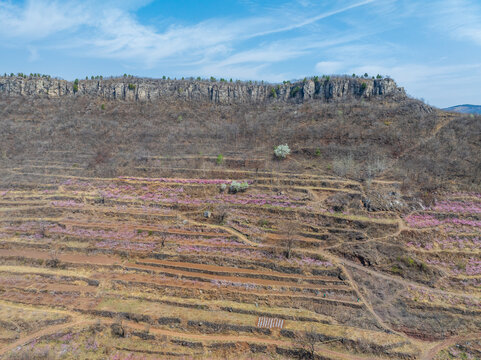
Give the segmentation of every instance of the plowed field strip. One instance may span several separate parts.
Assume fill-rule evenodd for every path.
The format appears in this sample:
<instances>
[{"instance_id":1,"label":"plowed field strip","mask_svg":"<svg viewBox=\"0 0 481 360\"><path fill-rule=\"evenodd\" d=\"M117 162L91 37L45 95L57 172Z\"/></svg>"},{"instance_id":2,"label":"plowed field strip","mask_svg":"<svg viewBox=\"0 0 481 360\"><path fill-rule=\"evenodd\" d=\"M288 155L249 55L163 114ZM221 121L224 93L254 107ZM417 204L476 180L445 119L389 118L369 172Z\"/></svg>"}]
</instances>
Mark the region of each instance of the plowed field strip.
<instances>
[{"instance_id":1,"label":"plowed field strip","mask_svg":"<svg viewBox=\"0 0 481 360\"><path fill-rule=\"evenodd\" d=\"M65 254L64 253L57 256L60 261L69 263L96 265L94 264L103 265L119 265L122 263L121 259L110 256L100 255ZM23 257L36 259L47 260L52 259L52 254L48 252L39 251L30 249L26 250L8 249L0 249L0 257Z\"/></svg>"},{"instance_id":2,"label":"plowed field strip","mask_svg":"<svg viewBox=\"0 0 481 360\"><path fill-rule=\"evenodd\" d=\"M44 291L66 292L69 293L94 293L98 292L99 288L94 286L76 285L61 284L57 284L45 282L38 282L16 280L15 284L2 284L3 288L8 288L19 289L27 291L31 290Z\"/></svg>"},{"instance_id":3,"label":"plowed field strip","mask_svg":"<svg viewBox=\"0 0 481 360\"><path fill-rule=\"evenodd\" d=\"M213 271L225 272L242 273L249 274L262 275L277 276L285 278L302 279L309 279L329 281L333 281L333 278L329 277L311 275L313 276L308 276L297 274L289 274L281 273L273 271L265 271L254 269L237 268L233 267L205 264L189 263L173 261L166 260L150 259L142 259L141 261L148 262L154 264L175 266L182 267L188 267L194 269Z\"/></svg>"},{"instance_id":4,"label":"plowed field strip","mask_svg":"<svg viewBox=\"0 0 481 360\"><path fill-rule=\"evenodd\" d=\"M58 284L47 284L41 283L37 286L33 285L28 287L21 287L22 283L17 283L12 285L2 285L7 290L14 290L25 292L31 292L35 294L39 292L50 291L54 291L57 293L66 293L74 296L78 293L84 294L95 293L99 288L87 289L83 289L86 287L72 285ZM172 300L149 298L140 298L136 296L127 296L120 292L102 290L102 297L125 300L139 300L139 299L161 305L185 307L179 304L186 301L182 298L169 298ZM206 307L200 310L207 311L211 311L215 309L214 311L231 312L229 309L220 309L221 305L217 303L221 300L215 300L211 301L207 300L201 300L194 303L190 302L184 303L188 309L190 305L193 309L197 304ZM286 314L285 312L276 313L276 310L271 309L271 311L259 310L259 312L253 311L253 313L245 312L241 309L234 308L233 312L250 316L265 316L285 318L291 320L291 316ZM319 322L320 319L314 317L294 321L310 321ZM242 302L235 302L236 305L245 304ZM175 301L181 302L176 306ZM306 316L299 315L304 318ZM136 290L134 287L132 290ZM314 314L316 317L318 314Z\"/></svg>"},{"instance_id":5,"label":"plowed field strip","mask_svg":"<svg viewBox=\"0 0 481 360\"><path fill-rule=\"evenodd\" d=\"M116 209L111 207L90 205L83 202L79 202L80 206L77 207L73 206L55 206L48 203L53 200L46 200L42 203L35 202L29 203L23 203L11 202L13 206L7 209L11 210L28 206L32 207L38 204L38 207L43 207L49 209L62 210L66 212L69 211L74 211L77 213L86 213L90 212L113 216L117 215L120 216L151 216L157 218L156 220L160 219L165 220L178 217L176 214L161 213L162 207L158 208L160 212L155 212L155 208L151 208L152 212L133 209L130 210L126 209ZM83 200L80 198L72 198L70 199ZM0 207L2 204L0 201Z\"/></svg>"},{"instance_id":6,"label":"plowed field strip","mask_svg":"<svg viewBox=\"0 0 481 360\"><path fill-rule=\"evenodd\" d=\"M198 232L179 229L171 229L161 228L154 226L150 226L143 224L122 223L120 226L118 223L101 223L87 222L68 220L63 220L59 222L64 225L79 227L89 228L112 229L117 229L120 227L123 229L128 229L133 231L138 230L156 231L164 233L174 234L178 235L215 237L219 237L227 233L215 232ZM225 230L221 227L213 226L208 226L211 224L205 224L201 223L189 222L194 225L199 225L207 227L219 228Z\"/></svg>"},{"instance_id":7,"label":"plowed field strip","mask_svg":"<svg viewBox=\"0 0 481 360\"><path fill-rule=\"evenodd\" d=\"M176 283L175 281L163 280L155 281L132 279L130 280L126 277L119 277L118 281L139 286L146 286L159 285L165 287L185 289L194 290L214 290L224 292L239 294L251 295L261 297L285 298L289 299L293 298L301 300L323 302L346 306L353 308L364 308L364 304L352 301L335 299L327 297L321 297L323 291L334 290L330 288L319 288L319 296L312 296L300 294L298 291L289 291L285 290L281 292L277 291L263 291L258 289L254 290L245 290L241 287L225 286L216 286L208 283L204 284L197 283L193 284L186 284ZM115 280L115 277L110 277L110 280ZM104 275L101 279L105 279Z\"/></svg>"},{"instance_id":8,"label":"plowed field strip","mask_svg":"<svg viewBox=\"0 0 481 360\"><path fill-rule=\"evenodd\" d=\"M290 287L294 288L320 290L325 289L322 285L299 284L283 281L279 281L255 278L205 274L200 272L194 272L171 269L164 269L160 270L157 266L142 265L134 263L123 263L121 259L113 256L97 255L69 254L62 253L55 256L63 263L67 263L97 265L121 265L128 269L133 269L146 270L161 274L167 274L194 279L198 278L207 280L208 283L214 280L220 280L235 283L255 284L265 286L273 286ZM47 252L29 249L28 250L6 249L0 249L0 257L15 257L48 260L52 260L52 255ZM329 289L337 289L348 290L349 288L342 286L340 287L330 286Z\"/></svg>"},{"instance_id":9,"label":"plowed field strip","mask_svg":"<svg viewBox=\"0 0 481 360\"><path fill-rule=\"evenodd\" d=\"M289 282L255 278L223 275L216 275L208 274L200 272L194 272L172 269L167 268L163 268L161 272L170 274L175 275L179 275L185 277L189 277L202 278L210 280L220 280L227 281L235 283L249 283L261 285L266 286L284 286L300 288L313 289L317 289L321 287L318 285L300 284ZM123 265L128 268L135 268L157 272L160 272L159 267L153 266L127 263ZM344 290L346 287L343 287Z\"/></svg>"},{"instance_id":10,"label":"plowed field strip","mask_svg":"<svg viewBox=\"0 0 481 360\"><path fill-rule=\"evenodd\" d=\"M47 205L25 205L21 206L7 207L0 208L0 212L6 213L8 212L12 212L25 211L42 209L46 209L51 208ZM5 214L2 216L6 216Z\"/></svg>"},{"instance_id":11,"label":"plowed field strip","mask_svg":"<svg viewBox=\"0 0 481 360\"><path fill-rule=\"evenodd\" d=\"M312 174L304 174L300 175L297 173L289 173L270 171L257 171L243 170L223 169L218 170L213 170L214 174L220 174L224 173L229 174L236 174L241 177L247 175L255 175L259 177L263 177L269 179L287 179L310 180L314 179L320 181L340 183L350 185L360 185L360 183L353 180L347 180L332 176ZM182 168L170 167L169 170L180 172L199 172L203 174L205 173L205 169L187 168ZM163 166L162 169L166 169ZM377 180L373 180L374 183Z\"/></svg>"}]
</instances>

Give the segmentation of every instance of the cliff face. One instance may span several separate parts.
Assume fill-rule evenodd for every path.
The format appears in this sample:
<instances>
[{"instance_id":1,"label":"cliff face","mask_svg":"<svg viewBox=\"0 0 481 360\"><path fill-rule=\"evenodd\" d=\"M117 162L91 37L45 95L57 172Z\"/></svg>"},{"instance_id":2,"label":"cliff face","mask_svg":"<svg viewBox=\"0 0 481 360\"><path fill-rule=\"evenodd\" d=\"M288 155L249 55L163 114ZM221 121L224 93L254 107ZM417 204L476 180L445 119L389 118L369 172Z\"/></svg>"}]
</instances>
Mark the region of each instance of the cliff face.
<instances>
[{"instance_id":1,"label":"cliff face","mask_svg":"<svg viewBox=\"0 0 481 360\"><path fill-rule=\"evenodd\" d=\"M302 82L275 85L269 84L253 84L245 82L214 82L190 80L171 80L132 78L117 78L101 80L80 80L76 86L73 82L58 79L10 77L0 77L0 94L4 96L36 96L45 97L86 96L99 97L111 100L140 101L154 101L160 98L169 98L193 100L205 100L220 104L239 103L260 103L270 101L290 101L301 102L313 99L323 101L347 99L352 97L363 98L386 95L405 95L403 88L399 88L392 79L369 79L341 77L336 77L328 80L322 79L318 81L309 80Z\"/></svg>"}]
</instances>

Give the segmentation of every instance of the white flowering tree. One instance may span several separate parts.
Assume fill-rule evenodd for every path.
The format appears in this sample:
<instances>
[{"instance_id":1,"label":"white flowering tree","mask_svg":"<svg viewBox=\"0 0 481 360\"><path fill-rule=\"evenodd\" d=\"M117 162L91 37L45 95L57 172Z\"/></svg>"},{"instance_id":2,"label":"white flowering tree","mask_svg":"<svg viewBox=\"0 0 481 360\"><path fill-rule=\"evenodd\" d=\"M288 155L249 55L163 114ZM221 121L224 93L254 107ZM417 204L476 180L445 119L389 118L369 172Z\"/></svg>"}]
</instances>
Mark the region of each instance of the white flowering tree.
<instances>
[{"instance_id":1,"label":"white flowering tree","mask_svg":"<svg viewBox=\"0 0 481 360\"><path fill-rule=\"evenodd\" d=\"M278 145L278 146L274 148L274 154L276 158L280 159L284 159L289 155L291 151L288 145L286 144L281 144L283 145Z\"/></svg>"},{"instance_id":2,"label":"white flowering tree","mask_svg":"<svg viewBox=\"0 0 481 360\"><path fill-rule=\"evenodd\" d=\"M242 192L247 190L248 186L249 186L247 182L242 182L232 181L232 182L229 188L229 192L232 193Z\"/></svg>"}]
</instances>

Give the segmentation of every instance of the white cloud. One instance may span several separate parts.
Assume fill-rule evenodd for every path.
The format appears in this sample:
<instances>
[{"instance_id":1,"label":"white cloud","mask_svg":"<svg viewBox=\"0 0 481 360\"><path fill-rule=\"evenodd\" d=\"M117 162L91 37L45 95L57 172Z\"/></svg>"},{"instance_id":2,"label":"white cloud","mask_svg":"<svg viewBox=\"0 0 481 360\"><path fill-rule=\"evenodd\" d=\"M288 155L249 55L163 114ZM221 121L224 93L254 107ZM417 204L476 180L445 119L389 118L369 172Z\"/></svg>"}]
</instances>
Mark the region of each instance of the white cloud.
<instances>
[{"instance_id":1,"label":"white cloud","mask_svg":"<svg viewBox=\"0 0 481 360\"><path fill-rule=\"evenodd\" d=\"M9 2L0 2L0 34L3 38L12 39L19 39L36 40L44 38L59 32L70 32L76 29L80 25L87 23L89 21L89 17L83 5L68 1L63 2L31 0L26 2L24 7L13 5Z\"/></svg>"}]
</instances>

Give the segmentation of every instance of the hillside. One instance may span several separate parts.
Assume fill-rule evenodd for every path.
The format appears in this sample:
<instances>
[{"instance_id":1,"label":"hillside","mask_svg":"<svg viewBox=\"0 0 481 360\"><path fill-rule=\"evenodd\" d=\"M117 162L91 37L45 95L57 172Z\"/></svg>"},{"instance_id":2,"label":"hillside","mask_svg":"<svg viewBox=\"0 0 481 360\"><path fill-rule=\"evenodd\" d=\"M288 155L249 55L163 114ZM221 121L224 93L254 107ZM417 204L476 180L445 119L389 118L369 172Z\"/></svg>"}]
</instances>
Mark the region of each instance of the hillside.
<instances>
[{"instance_id":1,"label":"hillside","mask_svg":"<svg viewBox=\"0 0 481 360\"><path fill-rule=\"evenodd\" d=\"M170 358L219 359L447 359L480 357L481 342L481 256L480 249L481 205L481 117L441 111L409 97L391 80L342 77L308 79L296 83L266 84L124 78L70 81L48 78L0 77L0 326L0 359L159 359ZM273 148L287 143L292 152L284 159L275 158Z\"/></svg>"},{"instance_id":2,"label":"hillside","mask_svg":"<svg viewBox=\"0 0 481 360\"><path fill-rule=\"evenodd\" d=\"M9 78L0 78L1 110L1 139L0 150L4 158L19 161L26 158L49 156L67 150L78 153L91 152L97 154L91 159L83 158L82 163L86 171L115 175L129 174L139 164L160 153L167 155L204 154L214 156L233 153L241 157L262 157L262 167L300 167L302 171L312 163L314 167L333 175L346 176L360 180L379 174L394 178L411 181L405 174L424 173L423 182L442 184L454 177L461 182L470 185L477 182L478 157L479 121L471 121L437 110L407 96L391 79L371 80L345 77L278 85L258 85L246 83L220 83L189 81L127 79L89 80L79 81L77 93L72 91L74 84L62 80ZM451 143L468 142L475 147L462 147L463 153L453 169L448 157L437 158L441 149L433 147L421 155L428 160L437 157L436 170L407 160L428 138L432 142L442 134L455 134L449 128L464 120L469 122L465 137L451 139ZM271 149L278 144L288 142L297 161L280 164L271 160ZM153 84L161 86L155 91L142 91ZM151 100L138 95L148 93ZM129 90L128 85L134 83L134 90ZM362 84L367 84L364 90L360 91ZM180 94L179 89L185 89L185 94ZM271 97L272 89L277 95Z\"/></svg>"},{"instance_id":3,"label":"hillside","mask_svg":"<svg viewBox=\"0 0 481 360\"><path fill-rule=\"evenodd\" d=\"M450 111L467 114L481 114L481 105L477 105L463 104L465 105L460 105L454 106L447 108L443 109L446 111Z\"/></svg>"}]
</instances>

